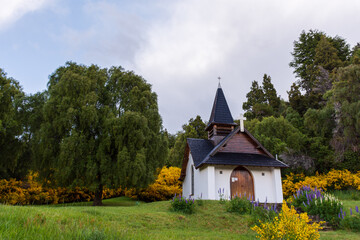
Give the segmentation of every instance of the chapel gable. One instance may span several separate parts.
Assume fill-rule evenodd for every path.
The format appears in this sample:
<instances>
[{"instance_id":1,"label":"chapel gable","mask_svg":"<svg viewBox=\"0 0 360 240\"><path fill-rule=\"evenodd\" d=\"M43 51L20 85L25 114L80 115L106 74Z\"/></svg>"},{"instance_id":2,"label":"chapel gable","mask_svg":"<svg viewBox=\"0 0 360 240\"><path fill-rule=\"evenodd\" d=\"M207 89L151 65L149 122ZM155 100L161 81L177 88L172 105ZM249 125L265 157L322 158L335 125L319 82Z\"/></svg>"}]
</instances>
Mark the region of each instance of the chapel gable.
<instances>
[{"instance_id":1,"label":"chapel gable","mask_svg":"<svg viewBox=\"0 0 360 240\"><path fill-rule=\"evenodd\" d=\"M245 133L239 131L238 133L233 136L221 147L220 148L218 152L222 152L241 153L261 154L267 156L266 152L262 149L262 147L249 136Z\"/></svg>"}]
</instances>

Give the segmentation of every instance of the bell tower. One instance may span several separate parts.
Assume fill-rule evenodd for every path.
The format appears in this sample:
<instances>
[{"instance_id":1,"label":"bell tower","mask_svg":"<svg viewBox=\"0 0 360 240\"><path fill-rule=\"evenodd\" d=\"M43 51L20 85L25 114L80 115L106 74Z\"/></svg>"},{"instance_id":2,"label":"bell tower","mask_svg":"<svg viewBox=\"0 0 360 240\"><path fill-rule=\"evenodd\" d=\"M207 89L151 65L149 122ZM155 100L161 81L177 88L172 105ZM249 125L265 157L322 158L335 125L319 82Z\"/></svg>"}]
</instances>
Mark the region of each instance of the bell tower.
<instances>
[{"instance_id":1,"label":"bell tower","mask_svg":"<svg viewBox=\"0 0 360 240\"><path fill-rule=\"evenodd\" d=\"M215 97L210 117L209 122L205 130L208 131L208 139L212 141L215 146L226 136L234 129L237 124L234 122L222 89L220 83L219 84Z\"/></svg>"}]
</instances>

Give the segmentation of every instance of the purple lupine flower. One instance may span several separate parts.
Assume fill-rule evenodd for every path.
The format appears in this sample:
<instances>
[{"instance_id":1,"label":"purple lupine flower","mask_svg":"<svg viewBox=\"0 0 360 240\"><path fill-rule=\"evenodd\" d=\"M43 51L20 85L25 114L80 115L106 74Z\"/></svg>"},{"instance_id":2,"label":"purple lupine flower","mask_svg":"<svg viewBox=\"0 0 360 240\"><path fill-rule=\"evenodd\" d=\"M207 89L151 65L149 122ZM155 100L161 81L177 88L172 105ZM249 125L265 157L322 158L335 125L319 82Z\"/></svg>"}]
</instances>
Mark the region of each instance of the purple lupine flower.
<instances>
[{"instance_id":1,"label":"purple lupine flower","mask_svg":"<svg viewBox=\"0 0 360 240\"><path fill-rule=\"evenodd\" d=\"M355 209L357 213L359 213L359 209L357 205L355 208Z\"/></svg>"},{"instance_id":2,"label":"purple lupine flower","mask_svg":"<svg viewBox=\"0 0 360 240\"><path fill-rule=\"evenodd\" d=\"M346 212L342 213L345 215L343 216L346 216Z\"/></svg>"},{"instance_id":3,"label":"purple lupine flower","mask_svg":"<svg viewBox=\"0 0 360 240\"><path fill-rule=\"evenodd\" d=\"M303 205L306 207L305 201L304 203L303 201Z\"/></svg>"},{"instance_id":4,"label":"purple lupine flower","mask_svg":"<svg viewBox=\"0 0 360 240\"><path fill-rule=\"evenodd\" d=\"M352 215L352 208L350 208L350 215Z\"/></svg>"},{"instance_id":5,"label":"purple lupine flower","mask_svg":"<svg viewBox=\"0 0 360 240\"><path fill-rule=\"evenodd\" d=\"M340 216L340 212L338 215L338 218L342 218Z\"/></svg>"},{"instance_id":6,"label":"purple lupine flower","mask_svg":"<svg viewBox=\"0 0 360 240\"><path fill-rule=\"evenodd\" d=\"M343 212L341 207L340 210L341 215L343 215Z\"/></svg>"},{"instance_id":7,"label":"purple lupine flower","mask_svg":"<svg viewBox=\"0 0 360 240\"><path fill-rule=\"evenodd\" d=\"M185 199L186 204L188 204L188 202L186 198Z\"/></svg>"},{"instance_id":8,"label":"purple lupine flower","mask_svg":"<svg viewBox=\"0 0 360 240\"><path fill-rule=\"evenodd\" d=\"M224 187L223 189L223 195L224 193Z\"/></svg>"}]
</instances>

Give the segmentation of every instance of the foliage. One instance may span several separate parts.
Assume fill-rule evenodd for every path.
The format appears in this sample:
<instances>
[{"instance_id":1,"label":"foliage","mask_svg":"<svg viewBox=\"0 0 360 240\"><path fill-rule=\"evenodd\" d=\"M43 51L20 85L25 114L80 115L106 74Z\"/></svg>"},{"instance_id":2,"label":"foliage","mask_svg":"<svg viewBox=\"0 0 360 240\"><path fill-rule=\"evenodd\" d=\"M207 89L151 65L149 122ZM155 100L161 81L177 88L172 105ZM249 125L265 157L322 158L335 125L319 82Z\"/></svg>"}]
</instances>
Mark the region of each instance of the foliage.
<instances>
[{"instance_id":1,"label":"foliage","mask_svg":"<svg viewBox=\"0 0 360 240\"><path fill-rule=\"evenodd\" d=\"M284 178L282 184L283 190L283 194L285 198L291 197L294 194L303 186L309 186L312 188L320 188L324 190L340 190L355 189L360 190L360 172L354 173L349 172L351 171L345 170L332 170L325 174L317 174L314 176L306 176L306 178L304 174L295 174L291 173Z\"/></svg>"},{"instance_id":2,"label":"foliage","mask_svg":"<svg viewBox=\"0 0 360 240\"><path fill-rule=\"evenodd\" d=\"M343 206L343 205L336 197L331 194L322 192L322 190L317 188L313 189L307 186L303 186L302 188L297 191L292 202L295 207L300 208L304 211L313 216L319 216L323 220L331 224L332 226L337 227L340 221L339 215Z\"/></svg>"},{"instance_id":3,"label":"foliage","mask_svg":"<svg viewBox=\"0 0 360 240\"><path fill-rule=\"evenodd\" d=\"M314 84L318 75L318 66L323 65L330 69L339 65L339 61L344 62L348 60L350 53L349 46L344 39L338 36L334 37L329 37L323 32L315 30L310 30L307 32L303 31L300 35L299 40L294 42L294 49L292 53L293 59L289 65L294 68L294 73L299 80L299 84L302 89L306 90L307 94L310 94L314 86ZM331 62L337 63L335 65Z\"/></svg>"},{"instance_id":4,"label":"foliage","mask_svg":"<svg viewBox=\"0 0 360 240\"><path fill-rule=\"evenodd\" d=\"M30 173L24 181L18 181L14 179L7 180L5 179L0 180L0 203L10 204L10 205L49 204L53 204L86 201L90 201L94 199L94 193L89 190L90 189L77 187L73 188L56 188L44 187L36 180L38 177L38 173ZM122 192L121 188L116 189L112 189L104 188L102 195L104 199L114 197L120 196Z\"/></svg>"},{"instance_id":5,"label":"foliage","mask_svg":"<svg viewBox=\"0 0 360 240\"><path fill-rule=\"evenodd\" d=\"M163 167L158 175L158 176L154 183L150 185L146 188L138 193L137 196L138 199L146 202L159 201L167 200L171 199L174 195L178 195L182 193L181 183L178 179L180 178L181 169L176 167Z\"/></svg>"},{"instance_id":6,"label":"foliage","mask_svg":"<svg viewBox=\"0 0 360 240\"><path fill-rule=\"evenodd\" d=\"M19 168L22 164L21 159L23 144L21 139L22 131L22 127L19 115L18 108L20 100L24 94L18 82L12 78L8 78L2 69L0 67L0 157L0 178L19 177L19 171L24 170Z\"/></svg>"},{"instance_id":7,"label":"foliage","mask_svg":"<svg viewBox=\"0 0 360 240\"><path fill-rule=\"evenodd\" d=\"M356 232L360 232L360 215L358 211L357 214L352 215L348 216L341 220L340 224L340 228L347 230L353 231Z\"/></svg>"},{"instance_id":8,"label":"foliage","mask_svg":"<svg viewBox=\"0 0 360 240\"><path fill-rule=\"evenodd\" d=\"M272 117L265 117L262 121L257 123L251 131L254 136L263 144L265 148L273 154L278 154L282 153L288 149L292 149L296 151L300 151L303 147L305 143L306 136L288 122L283 116L278 118Z\"/></svg>"},{"instance_id":9,"label":"foliage","mask_svg":"<svg viewBox=\"0 0 360 240\"><path fill-rule=\"evenodd\" d=\"M295 209L293 207L289 208L284 201L282 206L282 210L278 217L275 217L273 222L260 223L260 226L255 226L251 228L258 233L257 237L261 239L319 239L320 237L318 230L323 228L318 223L314 223L310 224L310 220L306 213L297 214Z\"/></svg>"},{"instance_id":10,"label":"foliage","mask_svg":"<svg viewBox=\"0 0 360 240\"><path fill-rule=\"evenodd\" d=\"M339 122L333 139L333 145L337 153L341 155L346 151L360 152L360 129L359 125L360 113L360 95L358 94L360 90L360 65L351 65L347 67L342 68L338 71L337 78L333 88L332 100L336 106L335 111L337 119L335 119Z\"/></svg>"},{"instance_id":11,"label":"foliage","mask_svg":"<svg viewBox=\"0 0 360 240\"><path fill-rule=\"evenodd\" d=\"M247 93L246 98L247 96L247 101L243 103L243 109L246 111L245 116L250 120L255 118L262 119L263 117L275 115L278 113L281 103L276 91L271 81L271 77L264 73L262 85L260 87L257 81L253 81L251 87L250 92Z\"/></svg>"},{"instance_id":12,"label":"foliage","mask_svg":"<svg viewBox=\"0 0 360 240\"><path fill-rule=\"evenodd\" d=\"M182 125L183 131L177 133L177 134L173 148L170 151L167 164L168 166L172 166L181 167L182 162L184 155L186 145L187 141L187 138L192 138L207 139L207 132L205 131L206 125L202 120L200 116L198 114L195 119L191 118L187 124Z\"/></svg>"},{"instance_id":13,"label":"foliage","mask_svg":"<svg viewBox=\"0 0 360 240\"><path fill-rule=\"evenodd\" d=\"M251 209L252 209L252 205L250 201L244 197L234 196L231 200L227 202L227 206L226 208L228 212L231 212L241 214L246 214L250 213Z\"/></svg>"},{"instance_id":14,"label":"foliage","mask_svg":"<svg viewBox=\"0 0 360 240\"><path fill-rule=\"evenodd\" d=\"M101 194L104 186L145 187L154 180L154 174L157 168L163 165L167 152L167 144L161 132L161 120L158 110L156 94L151 91L151 86L141 77L120 67L113 67L109 69L102 69L95 65L87 66L69 62L65 66L57 69L50 77L48 88L49 97L44 106L44 123L41 127L41 147L43 153L38 164L41 168L41 173L46 176L53 171L54 183L63 186L76 186L89 188L96 193L94 205L101 205Z\"/></svg>"},{"instance_id":15,"label":"foliage","mask_svg":"<svg viewBox=\"0 0 360 240\"><path fill-rule=\"evenodd\" d=\"M251 212L251 216L250 225L256 225L260 226L262 224L260 223L272 222L277 215L278 217L278 214L276 208L276 203L274 206L273 204L271 208L266 207L266 205L262 206L256 206L256 204L255 204Z\"/></svg>"},{"instance_id":16,"label":"foliage","mask_svg":"<svg viewBox=\"0 0 360 240\"><path fill-rule=\"evenodd\" d=\"M171 210L175 211L176 212L181 212L186 214L190 214L194 213L195 209L195 200L190 198L186 199L186 198L180 195L174 195L174 196L171 202L170 200L171 206Z\"/></svg>"}]
</instances>

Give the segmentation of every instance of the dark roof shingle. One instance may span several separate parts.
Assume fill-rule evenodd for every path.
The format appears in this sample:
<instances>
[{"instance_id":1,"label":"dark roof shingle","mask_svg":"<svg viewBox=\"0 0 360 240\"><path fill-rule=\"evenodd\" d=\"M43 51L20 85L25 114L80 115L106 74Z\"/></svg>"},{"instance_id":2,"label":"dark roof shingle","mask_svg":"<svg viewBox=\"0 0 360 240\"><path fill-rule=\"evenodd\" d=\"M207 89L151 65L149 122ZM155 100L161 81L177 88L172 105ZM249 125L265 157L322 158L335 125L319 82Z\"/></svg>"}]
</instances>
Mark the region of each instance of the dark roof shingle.
<instances>
[{"instance_id":1,"label":"dark roof shingle","mask_svg":"<svg viewBox=\"0 0 360 240\"><path fill-rule=\"evenodd\" d=\"M212 124L216 123L227 124L236 125L234 121L229 108L222 89L220 86L217 90L212 109L209 121L207 128Z\"/></svg>"},{"instance_id":2,"label":"dark roof shingle","mask_svg":"<svg viewBox=\"0 0 360 240\"><path fill-rule=\"evenodd\" d=\"M215 156L210 156L208 160L207 158L206 164L227 165L234 165L251 166L272 167L288 167L287 165L278 160L260 154L240 153L234 153L220 152L213 155Z\"/></svg>"},{"instance_id":3,"label":"dark roof shingle","mask_svg":"<svg viewBox=\"0 0 360 240\"><path fill-rule=\"evenodd\" d=\"M211 141L209 140L202 139L198 139L188 138L187 141L188 144L193 158L194 164L197 167L208 154L214 147Z\"/></svg>"}]
</instances>

